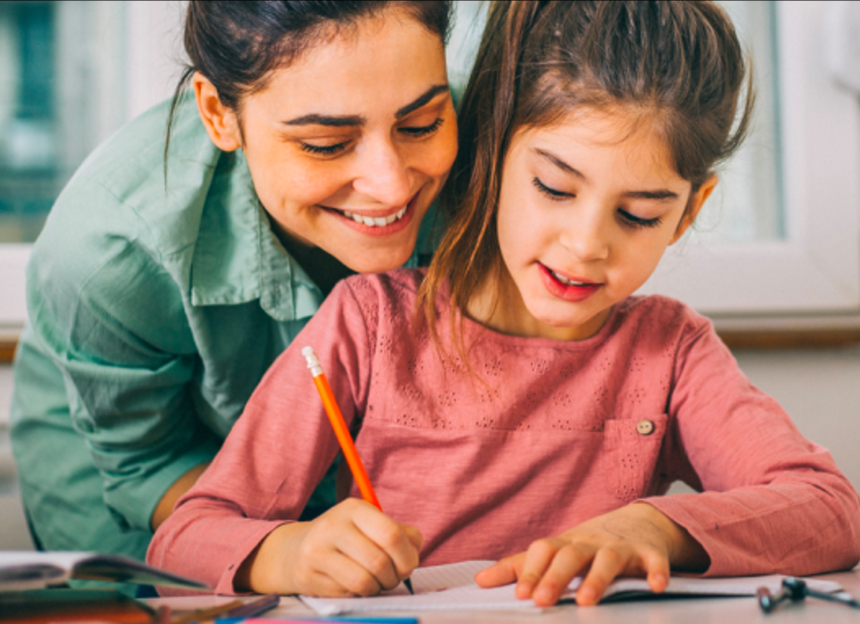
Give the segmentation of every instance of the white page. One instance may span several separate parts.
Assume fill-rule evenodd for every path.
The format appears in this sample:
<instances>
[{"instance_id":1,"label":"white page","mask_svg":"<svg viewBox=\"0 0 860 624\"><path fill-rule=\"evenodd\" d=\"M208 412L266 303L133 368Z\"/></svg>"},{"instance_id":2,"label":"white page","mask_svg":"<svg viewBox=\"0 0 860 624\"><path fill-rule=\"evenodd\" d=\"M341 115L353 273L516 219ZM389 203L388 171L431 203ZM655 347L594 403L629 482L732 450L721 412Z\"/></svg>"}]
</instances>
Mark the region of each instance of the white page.
<instances>
[{"instance_id":1,"label":"white page","mask_svg":"<svg viewBox=\"0 0 860 624\"><path fill-rule=\"evenodd\" d=\"M80 561L85 560L97 554L93 552L59 551L50 552L32 551L0 551L0 569L29 565L53 565L63 569L69 571Z\"/></svg>"},{"instance_id":2,"label":"white page","mask_svg":"<svg viewBox=\"0 0 860 624\"><path fill-rule=\"evenodd\" d=\"M461 610L479 609L484 610L539 610L531 600L516 599L514 584L488 589L479 588L473 581L474 574L492 564L492 561L468 561L454 564L416 569L411 578L416 595L410 595L403 585L379 596L362 598L317 598L302 596L303 601L321 615L333 615L352 612L385 611ZM667 593L679 595L754 596L758 587L767 586L773 594L778 592L784 575L707 579L672 576ZM627 592L651 594L645 579L621 579L614 582L606 592L606 596L619 595ZM809 588L830 593L841 590L840 584L830 581L806 580ZM581 579L576 577L562 598L572 600Z\"/></svg>"}]
</instances>

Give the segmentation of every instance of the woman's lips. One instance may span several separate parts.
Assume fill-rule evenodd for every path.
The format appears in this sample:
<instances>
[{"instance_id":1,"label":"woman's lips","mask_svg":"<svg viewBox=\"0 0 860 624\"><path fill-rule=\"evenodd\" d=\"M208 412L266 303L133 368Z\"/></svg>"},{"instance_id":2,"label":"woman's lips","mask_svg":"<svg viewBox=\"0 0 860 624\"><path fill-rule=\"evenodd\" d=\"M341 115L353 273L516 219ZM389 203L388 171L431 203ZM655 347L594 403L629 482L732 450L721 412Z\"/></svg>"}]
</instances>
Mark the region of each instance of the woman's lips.
<instances>
[{"instance_id":1,"label":"woman's lips","mask_svg":"<svg viewBox=\"0 0 860 624\"><path fill-rule=\"evenodd\" d=\"M546 289L554 296L567 301L574 302L578 302L586 300L599 290L602 284L568 277L550 269L542 264L538 263L542 281Z\"/></svg>"},{"instance_id":2,"label":"woman's lips","mask_svg":"<svg viewBox=\"0 0 860 624\"><path fill-rule=\"evenodd\" d=\"M416 194L406 205L394 212L384 216L372 216L348 210L322 207L331 213L340 217L347 226L366 235L377 236L387 236L403 230L408 226L414 216L416 200L420 194Z\"/></svg>"}]
</instances>

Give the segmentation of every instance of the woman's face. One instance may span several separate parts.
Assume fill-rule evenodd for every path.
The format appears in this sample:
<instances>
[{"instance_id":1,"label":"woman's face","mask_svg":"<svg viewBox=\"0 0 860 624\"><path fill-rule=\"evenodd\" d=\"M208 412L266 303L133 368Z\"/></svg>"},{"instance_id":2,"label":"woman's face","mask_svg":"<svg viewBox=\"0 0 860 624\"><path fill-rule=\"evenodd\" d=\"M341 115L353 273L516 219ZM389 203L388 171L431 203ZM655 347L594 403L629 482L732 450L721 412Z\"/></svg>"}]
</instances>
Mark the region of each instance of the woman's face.
<instances>
[{"instance_id":1,"label":"woman's face","mask_svg":"<svg viewBox=\"0 0 860 624\"><path fill-rule=\"evenodd\" d=\"M412 254L422 219L439 191L455 158L457 147L456 118L448 86L443 44L439 38L403 12L391 10L340 30L309 49L288 67L275 71L264 89L243 99L239 116L222 106L223 117L207 122L207 112L218 108L217 94L205 78L195 77L199 107L212 140L224 150L243 148L259 199L290 249L319 247L355 272L380 272L401 266ZM207 98L207 89L213 93L216 103Z\"/></svg>"}]
</instances>

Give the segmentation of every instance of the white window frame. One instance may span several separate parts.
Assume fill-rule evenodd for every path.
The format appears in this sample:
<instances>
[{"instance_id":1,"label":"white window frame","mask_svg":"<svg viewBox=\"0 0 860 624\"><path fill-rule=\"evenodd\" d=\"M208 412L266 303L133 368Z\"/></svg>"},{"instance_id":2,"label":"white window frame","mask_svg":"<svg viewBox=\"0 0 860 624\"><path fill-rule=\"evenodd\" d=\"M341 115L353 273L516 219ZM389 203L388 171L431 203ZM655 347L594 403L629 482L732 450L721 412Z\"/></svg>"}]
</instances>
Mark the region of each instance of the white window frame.
<instances>
[{"instance_id":1,"label":"white window frame","mask_svg":"<svg viewBox=\"0 0 860 624\"><path fill-rule=\"evenodd\" d=\"M833 2L778 2L777 15L783 175L787 233L786 240L702 246L685 245L683 240L670 251L643 291L660 292L681 299L714 318L718 327L828 327L860 324L860 108L856 94L839 86L829 73L826 61L826 14Z\"/></svg>"},{"instance_id":2,"label":"white window frame","mask_svg":"<svg viewBox=\"0 0 860 624\"><path fill-rule=\"evenodd\" d=\"M670 252L643 291L664 293L682 300L715 319L718 328L794 327L803 328L860 327L860 108L856 94L839 86L828 72L825 58L826 14L833 2L778 2L777 9L783 157L787 228L787 239L780 241L711 245L706 248L680 242ZM156 2L134 1L127 3L128 52L128 115L129 119L170 94L177 75L180 54L182 2ZM25 319L24 272L31 245L0 245L0 333L19 330Z\"/></svg>"}]
</instances>

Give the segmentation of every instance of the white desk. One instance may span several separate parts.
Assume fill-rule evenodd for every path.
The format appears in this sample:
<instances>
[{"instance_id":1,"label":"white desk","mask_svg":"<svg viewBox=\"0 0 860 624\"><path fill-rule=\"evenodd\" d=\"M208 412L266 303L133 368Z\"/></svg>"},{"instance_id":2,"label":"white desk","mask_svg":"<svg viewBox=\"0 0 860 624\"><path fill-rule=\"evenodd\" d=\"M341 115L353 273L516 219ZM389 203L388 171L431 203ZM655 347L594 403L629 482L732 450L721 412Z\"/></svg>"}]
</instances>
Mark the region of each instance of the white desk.
<instances>
[{"instance_id":1,"label":"white desk","mask_svg":"<svg viewBox=\"0 0 860 624\"><path fill-rule=\"evenodd\" d=\"M809 598L799 604L784 603L772 614L763 613L754 597L709 599L699 598L651 600L602 605L588 608L580 608L574 605L564 605L538 611L519 612L511 611L429 611L409 613L379 613L387 616L404 615L418 617L422 624L500 624L525 622L532 624L566 624L575 623L598 624L748 624L755 623L784 624L860 624L860 610L843 605ZM150 604L166 604L182 609L207 607L235 599L231 597L210 597L152 599ZM294 597L282 597L279 606L260 617L274 618L288 616L313 616L314 612ZM854 597L860 596L860 566L853 571L814 577L838 581Z\"/></svg>"}]
</instances>

